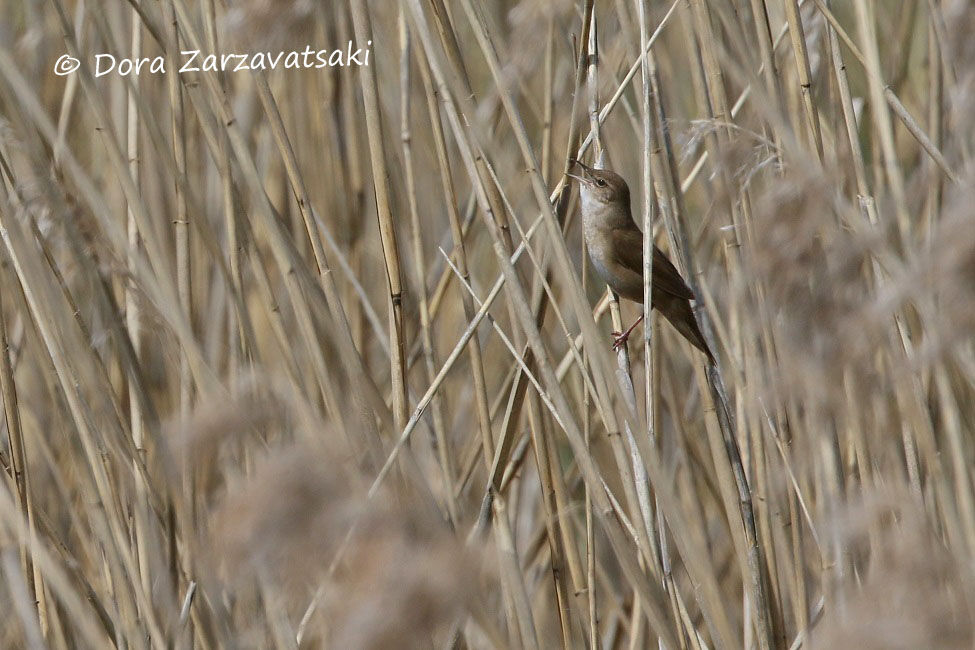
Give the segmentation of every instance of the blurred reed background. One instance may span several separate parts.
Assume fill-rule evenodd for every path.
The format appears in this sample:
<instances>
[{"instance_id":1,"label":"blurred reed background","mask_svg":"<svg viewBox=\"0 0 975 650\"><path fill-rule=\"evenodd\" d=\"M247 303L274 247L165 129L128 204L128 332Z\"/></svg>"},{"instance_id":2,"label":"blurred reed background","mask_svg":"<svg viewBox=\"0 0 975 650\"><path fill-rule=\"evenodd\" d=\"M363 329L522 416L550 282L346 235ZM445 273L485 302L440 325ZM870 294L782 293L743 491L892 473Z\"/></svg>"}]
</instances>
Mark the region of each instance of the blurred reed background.
<instances>
[{"instance_id":1,"label":"blurred reed background","mask_svg":"<svg viewBox=\"0 0 975 650\"><path fill-rule=\"evenodd\" d=\"M0 646L7 648L401 648L971 648L975 616L975 410L975 166L975 10L967 0L568 0L151 1L2 0L0 30L0 383L4 412L0 444ZM615 303L584 268L576 193L563 176L570 156L602 161L630 181L636 219L652 218L655 236L698 293L702 325L721 361L714 369L663 320L616 356L609 332L638 315L638 306ZM225 54L347 48L370 48L370 66L260 72L172 74L181 49ZM168 58L169 74L93 75L95 54ZM73 75L55 76L54 63L66 52L84 63Z\"/></svg>"}]
</instances>

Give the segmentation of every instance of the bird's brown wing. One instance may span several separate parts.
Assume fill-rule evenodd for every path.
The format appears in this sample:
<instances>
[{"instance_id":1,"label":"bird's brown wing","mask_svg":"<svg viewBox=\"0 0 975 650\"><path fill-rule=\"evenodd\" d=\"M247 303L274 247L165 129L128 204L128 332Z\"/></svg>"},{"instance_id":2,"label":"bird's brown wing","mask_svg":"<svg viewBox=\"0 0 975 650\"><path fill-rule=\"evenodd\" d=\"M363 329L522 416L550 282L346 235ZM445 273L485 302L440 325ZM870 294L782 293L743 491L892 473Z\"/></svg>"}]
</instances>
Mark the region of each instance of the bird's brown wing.
<instances>
[{"instance_id":1,"label":"bird's brown wing","mask_svg":"<svg viewBox=\"0 0 975 650\"><path fill-rule=\"evenodd\" d=\"M659 248L654 247L652 275L653 289L663 291L678 298L687 299L694 299L694 294L684 281L675 267ZM632 229L614 229L611 234L612 240L612 249L620 264L642 275L643 269L643 234L637 228Z\"/></svg>"}]
</instances>

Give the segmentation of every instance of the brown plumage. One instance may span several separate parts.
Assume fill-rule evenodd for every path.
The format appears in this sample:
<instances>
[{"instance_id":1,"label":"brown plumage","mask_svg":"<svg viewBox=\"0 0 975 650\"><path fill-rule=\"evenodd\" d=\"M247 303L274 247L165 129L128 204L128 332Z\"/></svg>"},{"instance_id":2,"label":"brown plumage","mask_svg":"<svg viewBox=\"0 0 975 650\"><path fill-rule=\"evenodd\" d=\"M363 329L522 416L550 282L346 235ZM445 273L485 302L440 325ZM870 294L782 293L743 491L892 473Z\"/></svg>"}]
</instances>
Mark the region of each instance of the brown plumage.
<instances>
[{"instance_id":1,"label":"brown plumage","mask_svg":"<svg viewBox=\"0 0 975 650\"><path fill-rule=\"evenodd\" d=\"M584 236L588 252L597 276L619 295L643 305L643 233L632 218L629 189L624 179L612 171L592 169L577 161L573 161L582 172L581 176L572 175L580 184ZM690 301L696 298L674 266L659 248L655 246L652 261L652 308L656 309L691 343L706 354L713 364L714 358L699 328ZM617 339L614 348L624 343L639 320Z\"/></svg>"}]
</instances>

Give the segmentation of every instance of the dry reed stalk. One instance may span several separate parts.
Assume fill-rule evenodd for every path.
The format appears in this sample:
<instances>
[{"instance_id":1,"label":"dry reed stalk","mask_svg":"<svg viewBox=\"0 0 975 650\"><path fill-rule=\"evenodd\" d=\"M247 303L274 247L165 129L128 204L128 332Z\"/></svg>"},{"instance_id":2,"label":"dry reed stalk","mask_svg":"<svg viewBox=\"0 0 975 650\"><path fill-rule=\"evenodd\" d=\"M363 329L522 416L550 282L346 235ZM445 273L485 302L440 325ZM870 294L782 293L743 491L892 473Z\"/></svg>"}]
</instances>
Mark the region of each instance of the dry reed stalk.
<instances>
[{"instance_id":1,"label":"dry reed stalk","mask_svg":"<svg viewBox=\"0 0 975 650\"><path fill-rule=\"evenodd\" d=\"M359 73L363 98L377 208L389 293L389 336L391 343L390 369L392 381L392 409L396 426L400 428L406 423L408 408L406 383L405 336L403 329L401 274L396 229L393 222L388 191L388 175L383 144L383 135L379 111L377 81L372 67L364 66ZM351 7L356 37L359 43L372 44L372 28L369 13L363 0L352 0Z\"/></svg>"},{"instance_id":2,"label":"dry reed stalk","mask_svg":"<svg viewBox=\"0 0 975 650\"><path fill-rule=\"evenodd\" d=\"M806 36L802 24L797 0L783 0L797 71L797 78L801 92L805 129L808 140L821 160L823 156L823 146L818 112L813 103L811 69L806 43Z\"/></svg>"},{"instance_id":3,"label":"dry reed stalk","mask_svg":"<svg viewBox=\"0 0 975 650\"><path fill-rule=\"evenodd\" d=\"M734 480L734 488L744 530L743 546L739 550L749 575L749 598L754 611L759 647L766 649L778 646L781 629L776 630L776 618L773 605L769 600L769 583L768 566L764 556L767 551L759 545L749 484L745 472L736 431L735 420L740 421L740 405L737 414L733 415L725 395L722 378L716 367L708 371L708 382L715 398L717 414L727 458ZM729 118L729 110L724 85L722 68L718 65L714 43L715 38L708 9L699 0L693 0L692 5L694 24L701 50L706 80L711 101L710 110L716 125L726 124ZM734 226L730 244L732 251L726 258L729 274L733 276L740 273L739 253L741 232L746 221L742 214L748 200L736 201L725 172L718 171L722 192L726 195ZM715 156L728 144L728 129L719 126L713 136L708 138L710 152ZM741 357L741 343L735 333L740 323L737 310L733 309L730 318L735 346L732 351L733 356ZM709 329L706 317L702 326L707 338Z\"/></svg>"},{"instance_id":4,"label":"dry reed stalk","mask_svg":"<svg viewBox=\"0 0 975 650\"><path fill-rule=\"evenodd\" d=\"M193 313L190 259L189 217L183 189L186 184L186 126L183 113L183 96L180 82L175 74L167 77L171 110L171 134L176 176L175 200L176 206L175 220L173 222L176 264L176 283L180 309L188 320L192 323ZM186 417L192 407L193 389L188 360L180 359L179 371L179 393L181 417ZM169 42L173 49L167 51L167 56L174 67L180 59L181 48L175 7L171 5L169 9L171 30ZM133 174L133 180L137 183L139 178Z\"/></svg>"},{"instance_id":5,"label":"dry reed stalk","mask_svg":"<svg viewBox=\"0 0 975 650\"><path fill-rule=\"evenodd\" d=\"M135 509L133 526L142 588L147 593L151 592L152 576L150 565L148 532L146 528L150 515L146 484L140 470L146 460L145 417L139 400L131 397L130 422L132 441L137 453L134 470L139 498ZM136 102L139 87L136 81L127 91L126 155L129 162L129 171L134 181L138 186L140 177L139 124ZM124 291L126 330L132 345L135 363L139 363L142 346L141 319L135 284L131 281L126 283ZM130 271L134 276L134 258L138 254L140 239L137 222L131 210L127 210L126 226L128 237L129 253L127 261ZM133 12L131 18L131 51L133 58L140 58L142 49L142 25L137 13ZM127 388L130 396L137 395L140 389L136 377L130 374ZM181 126L173 119L174 148L179 148L175 137L182 138ZM188 381L188 366L181 361L180 382ZM183 208L185 219L185 204Z\"/></svg>"},{"instance_id":6,"label":"dry reed stalk","mask_svg":"<svg viewBox=\"0 0 975 650\"><path fill-rule=\"evenodd\" d=\"M425 284L427 275L417 195L412 144L411 111L411 75L412 41L402 7L398 21L400 37L400 109L401 115L400 126L410 218L412 250L415 276L414 281L419 296L420 334L426 383L430 384L434 380L436 363L433 328ZM432 422L442 477L442 482L449 519L454 526L458 520L458 510L454 493L454 478L456 474L451 447L445 429L442 397L436 396L433 404ZM427 102L432 121L437 114ZM441 174L446 174L446 170L441 166Z\"/></svg>"},{"instance_id":7,"label":"dry reed stalk","mask_svg":"<svg viewBox=\"0 0 975 650\"><path fill-rule=\"evenodd\" d=\"M35 529L32 499L29 489L30 478L26 460L25 444L9 350L6 320L0 312L0 348L4 352L0 358L0 393L3 397L5 421L9 445L8 476L14 485L20 517L26 522L33 536ZM20 568L23 572L27 596L31 602L39 603L36 613L38 627L42 634L47 630L48 624L44 605L43 586L35 573L34 562L29 548L23 545L19 554Z\"/></svg>"}]
</instances>

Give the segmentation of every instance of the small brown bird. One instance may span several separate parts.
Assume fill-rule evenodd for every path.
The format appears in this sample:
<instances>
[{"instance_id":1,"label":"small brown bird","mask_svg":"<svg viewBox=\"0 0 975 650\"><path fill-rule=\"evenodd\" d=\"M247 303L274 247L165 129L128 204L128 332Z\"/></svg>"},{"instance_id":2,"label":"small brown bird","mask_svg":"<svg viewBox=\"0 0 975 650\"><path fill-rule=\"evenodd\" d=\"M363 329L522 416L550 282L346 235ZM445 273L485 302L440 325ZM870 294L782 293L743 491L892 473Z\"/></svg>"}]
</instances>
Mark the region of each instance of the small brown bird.
<instances>
[{"instance_id":1,"label":"small brown bird","mask_svg":"<svg viewBox=\"0 0 975 650\"><path fill-rule=\"evenodd\" d=\"M569 174L580 183L581 204L585 242L596 273L616 294L643 305L643 233L632 218L628 185L621 176L611 171L593 169L573 159L573 163L581 169L582 176ZM652 260L652 307L658 310L691 343L706 354L713 365L714 358L699 328L690 301L696 297L674 266L655 245ZM615 332L614 350L624 344L632 330L643 320L643 316L622 334Z\"/></svg>"}]
</instances>

